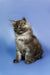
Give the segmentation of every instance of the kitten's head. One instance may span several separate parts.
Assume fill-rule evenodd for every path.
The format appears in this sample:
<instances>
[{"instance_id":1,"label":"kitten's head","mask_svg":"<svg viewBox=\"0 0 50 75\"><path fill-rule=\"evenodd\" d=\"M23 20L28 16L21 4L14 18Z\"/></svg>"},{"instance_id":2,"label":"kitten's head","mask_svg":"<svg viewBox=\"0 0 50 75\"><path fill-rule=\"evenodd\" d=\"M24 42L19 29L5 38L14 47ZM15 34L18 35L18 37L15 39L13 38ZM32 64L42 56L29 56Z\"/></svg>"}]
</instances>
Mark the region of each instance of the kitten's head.
<instances>
[{"instance_id":1,"label":"kitten's head","mask_svg":"<svg viewBox=\"0 0 50 75\"><path fill-rule=\"evenodd\" d=\"M24 26L25 26L27 21L25 20L27 19L23 18L22 19L18 21L10 20L11 24L12 23L15 33L19 34L23 34L21 33L25 32Z\"/></svg>"}]
</instances>

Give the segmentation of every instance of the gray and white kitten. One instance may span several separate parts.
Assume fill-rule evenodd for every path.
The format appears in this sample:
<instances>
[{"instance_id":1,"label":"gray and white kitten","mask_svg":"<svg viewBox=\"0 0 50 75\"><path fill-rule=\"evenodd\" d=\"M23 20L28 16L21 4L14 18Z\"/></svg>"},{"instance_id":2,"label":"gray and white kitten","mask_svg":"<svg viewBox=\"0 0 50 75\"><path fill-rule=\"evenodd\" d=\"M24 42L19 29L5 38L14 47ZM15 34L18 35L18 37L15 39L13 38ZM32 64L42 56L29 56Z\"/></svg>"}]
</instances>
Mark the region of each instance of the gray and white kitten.
<instances>
[{"instance_id":1,"label":"gray and white kitten","mask_svg":"<svg viewBox=\"0 0 50 75\"><path fill-rule=\"evenodd\" d=\"M25 18L20 19L22 20L16 21L10 20L11 24L12 23L14 30L15 34L16 48L16 59L12 62L16 63L20 62L23 56L24 60L25 58L25 63L28 64L29 64L37 60L38 58L39 60L42 56L43 51L40 44L35 36L34 36L30 25Z\"/></svg>"}]
</instances>

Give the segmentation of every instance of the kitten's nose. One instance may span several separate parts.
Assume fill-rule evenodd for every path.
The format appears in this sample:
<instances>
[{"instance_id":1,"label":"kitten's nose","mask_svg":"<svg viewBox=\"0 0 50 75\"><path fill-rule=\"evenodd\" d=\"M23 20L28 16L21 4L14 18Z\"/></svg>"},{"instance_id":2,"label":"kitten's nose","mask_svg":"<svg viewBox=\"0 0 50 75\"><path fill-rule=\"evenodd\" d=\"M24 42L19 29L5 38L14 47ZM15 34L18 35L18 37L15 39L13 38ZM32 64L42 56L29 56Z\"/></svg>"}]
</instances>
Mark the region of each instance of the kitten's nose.
<instances>
[{"instance_id":1,"label":"kitten's nose","mask_svg":"<svg viewBox=\"0 0 50 75\"><path fill-rule=\"evenodd\" d=\"M17 28L21 29L23 27L20 26Z\"/></svg>"}]
</instances>

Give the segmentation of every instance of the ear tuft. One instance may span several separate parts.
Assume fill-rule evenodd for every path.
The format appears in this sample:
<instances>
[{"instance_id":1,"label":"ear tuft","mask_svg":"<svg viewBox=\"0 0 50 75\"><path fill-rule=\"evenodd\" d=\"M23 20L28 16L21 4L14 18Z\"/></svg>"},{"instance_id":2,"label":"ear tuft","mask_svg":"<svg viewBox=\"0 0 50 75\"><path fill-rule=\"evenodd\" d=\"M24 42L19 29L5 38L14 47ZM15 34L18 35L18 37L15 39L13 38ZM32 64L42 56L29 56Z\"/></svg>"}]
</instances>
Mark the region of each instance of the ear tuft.
<instances>
[{"instance_id":1,"label":"ear tuft","mask_svg":"<svg viewBox=\"0 0 50 75\"><path fill-rule=\"evenodd\" d=\"M12 20L8 20L12 23L12 25L16 24L16 21Z\"/></svg>"},{"instance_id":2,"label":"ear tuft","mask_svg":"<svg viewBox=\"0 0 50 75\"><path fill-rule=\"evenodd\" d=\"M22 20L26 21L26 18L24 17L23 16Z\"/></svg>"}]
</instances>

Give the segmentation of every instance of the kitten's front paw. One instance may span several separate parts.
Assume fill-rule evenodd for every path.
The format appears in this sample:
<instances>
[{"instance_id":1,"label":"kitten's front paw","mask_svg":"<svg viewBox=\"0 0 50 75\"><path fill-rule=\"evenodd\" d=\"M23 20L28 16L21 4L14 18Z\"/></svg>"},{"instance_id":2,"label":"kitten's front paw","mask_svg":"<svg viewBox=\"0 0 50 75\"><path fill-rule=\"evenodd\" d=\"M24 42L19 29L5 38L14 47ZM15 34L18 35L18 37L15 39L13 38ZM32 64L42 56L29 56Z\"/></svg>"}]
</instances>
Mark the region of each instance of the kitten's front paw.
<instances>
[{"instance_id":1,"label":"kitten's front paw","mask_svg":"<svg viewBox=\"0 0 50 75\"><path fill-rule=\"evenodd\" d=\"M29 59L31 60L26 60L25 62L26 64L30 64L36 61L36 59Z\"/></svg>"},{"instance_id":2,"label":"kitten's front paw","mask_svg":"<svg viewBox=\"0 0 50 75\"><path fill-rule=\"evenodd\" d=\"M26 64L31 64L33 62L29 61L25 61Z\"/></svg>"},{"instance_id":3,"label":"kitten's front paw","mask_svg":"<svg viewBox=\"0 0 50 75\"><path fill-rule=\"evenodd\" d=\"M14 58L13 63L19 63L20 61L16 59L15 60Z\"/></svg>"}]
</instances>

